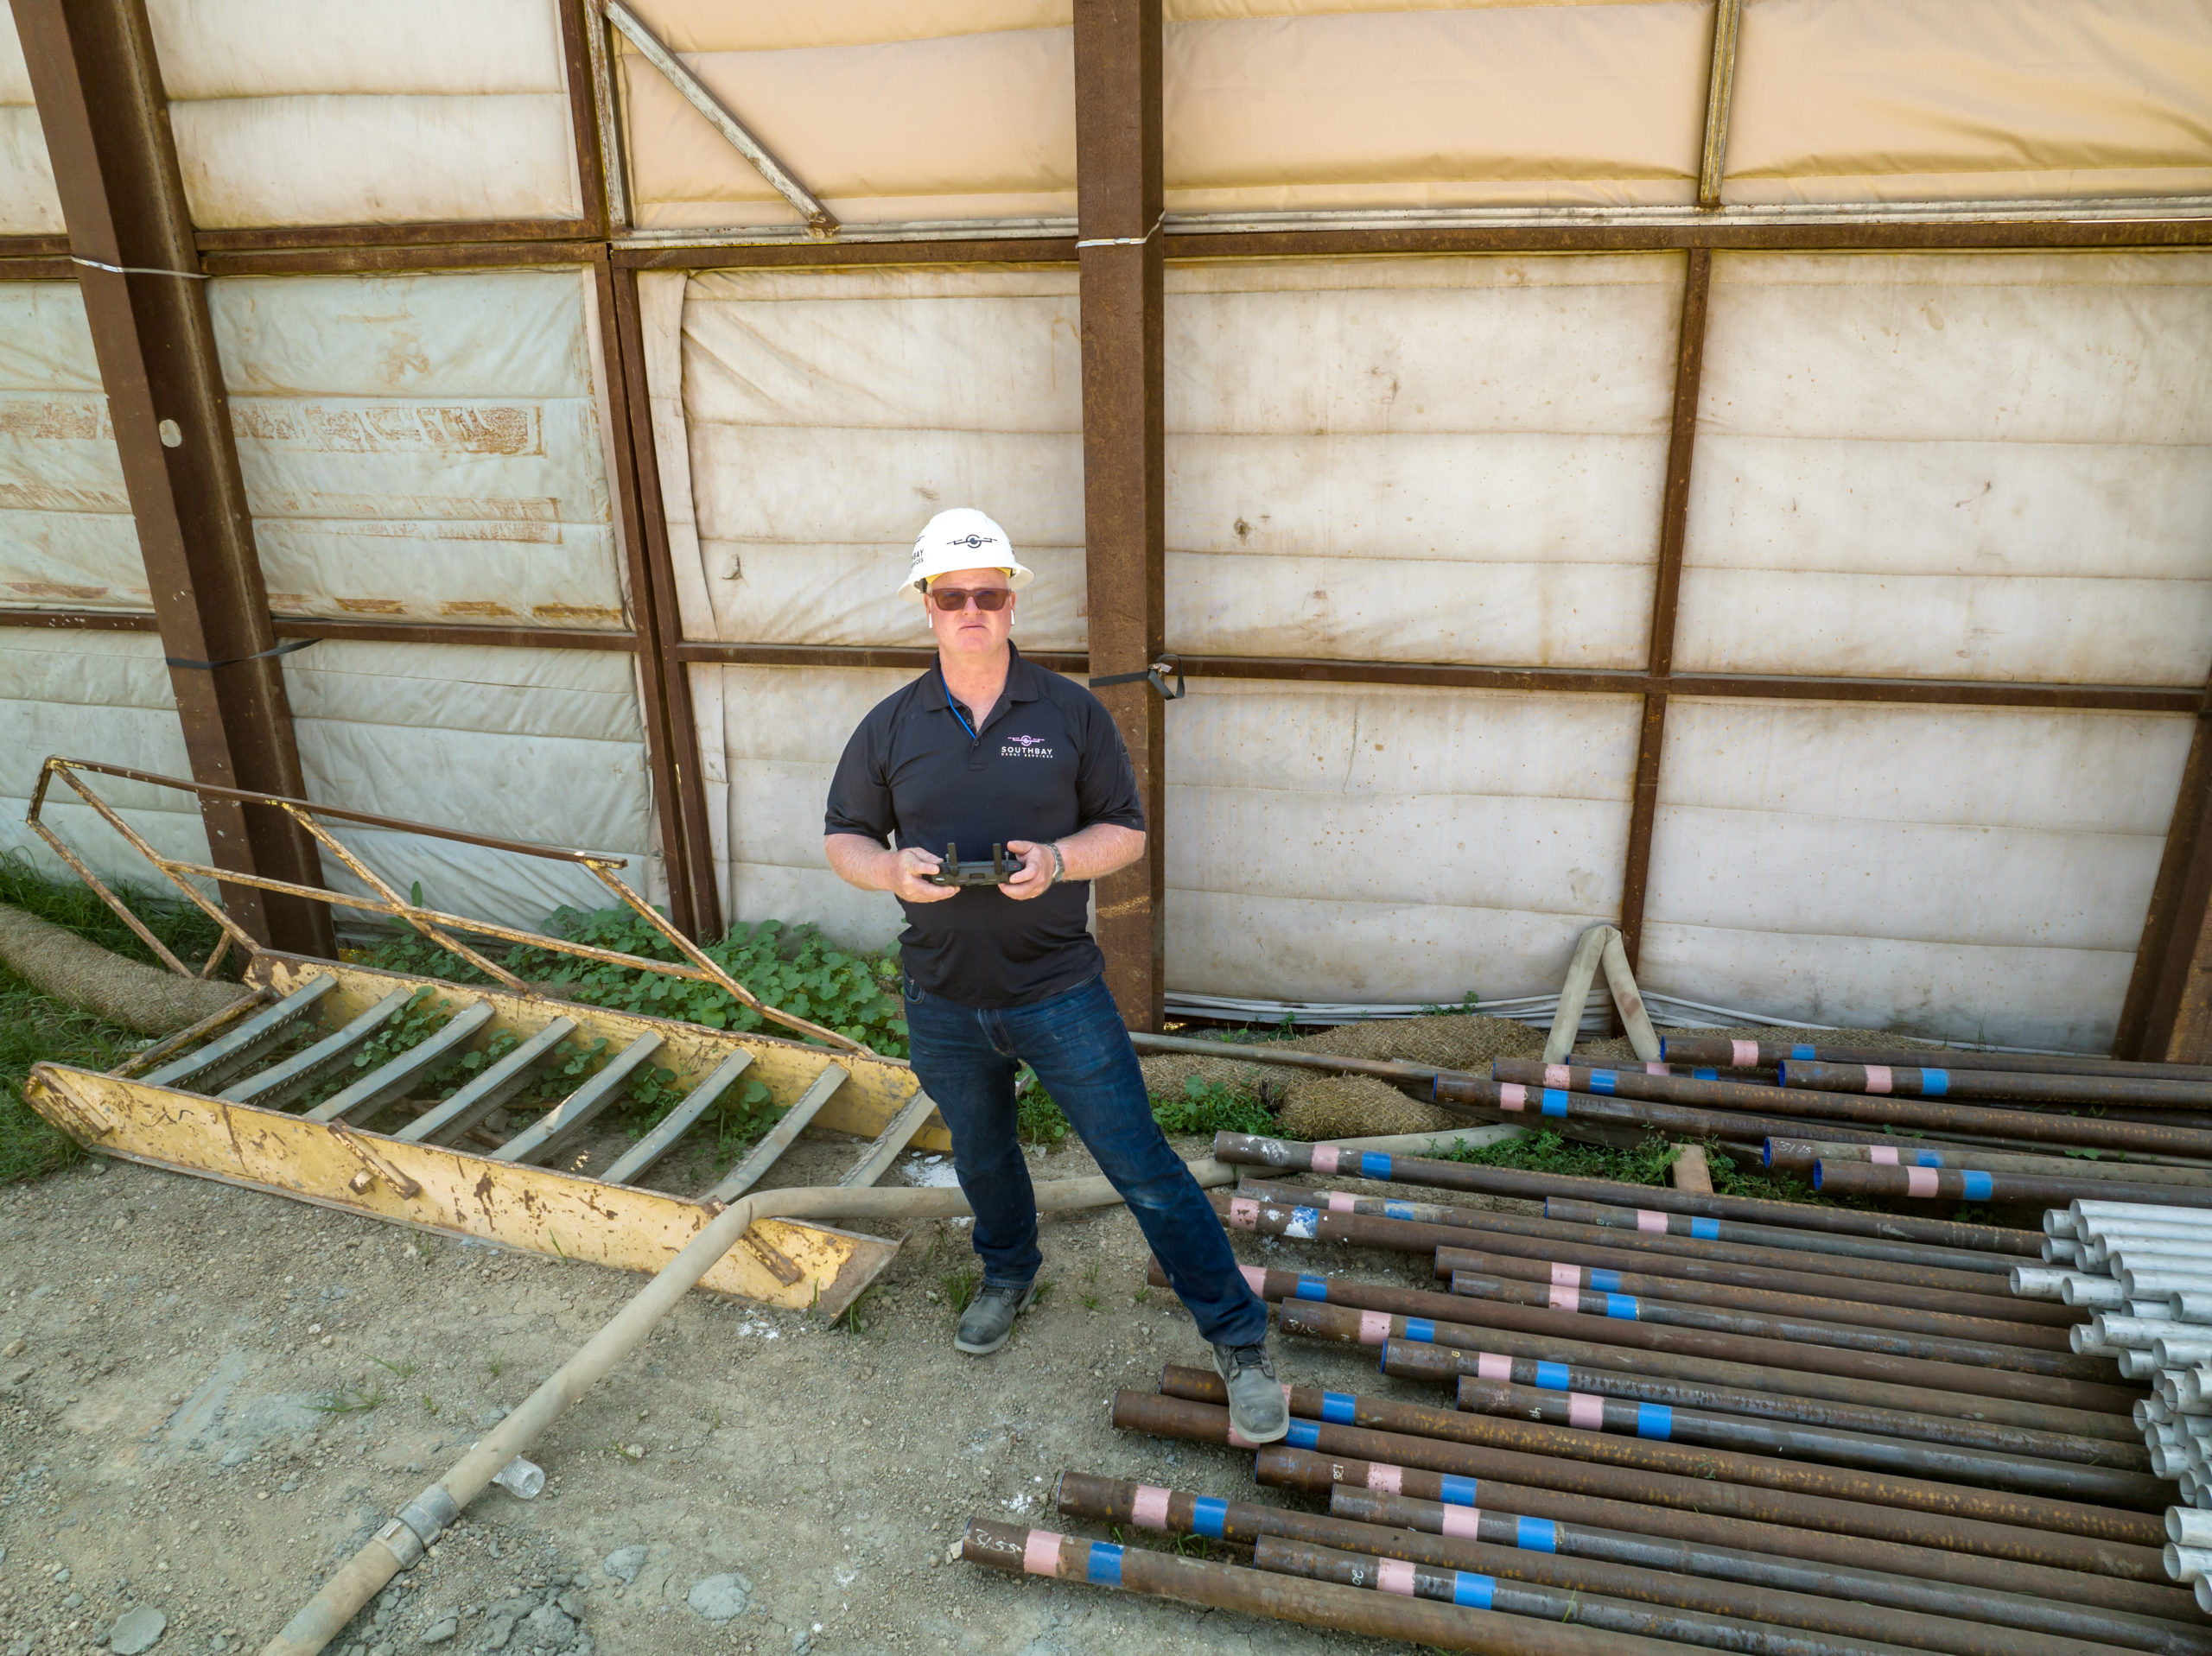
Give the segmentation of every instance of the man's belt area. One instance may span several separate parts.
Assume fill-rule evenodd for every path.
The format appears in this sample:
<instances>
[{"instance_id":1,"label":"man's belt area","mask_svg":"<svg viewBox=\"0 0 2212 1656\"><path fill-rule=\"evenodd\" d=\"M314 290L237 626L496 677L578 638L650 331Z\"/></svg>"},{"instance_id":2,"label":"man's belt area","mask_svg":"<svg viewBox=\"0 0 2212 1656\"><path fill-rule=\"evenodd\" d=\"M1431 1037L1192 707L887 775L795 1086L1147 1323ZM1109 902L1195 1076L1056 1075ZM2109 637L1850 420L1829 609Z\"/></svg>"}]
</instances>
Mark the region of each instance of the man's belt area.
<instances>
[{"instance_id":1,"label":"man's belt area","mask_svg":"<svg viewBox=\"0 0 2212 1656\"><path fill-rule=\"evenodd\" d=\"M1147 669L1141 671L1090 677L1085 682L1093 689L1104 687L1142 681L1149 682L1166 701L1182 698L1186 693L1179 657L1172 654L1165 654ZM1173 688L1168 682L1172 676Z\"/></svg>"}]
</instances>

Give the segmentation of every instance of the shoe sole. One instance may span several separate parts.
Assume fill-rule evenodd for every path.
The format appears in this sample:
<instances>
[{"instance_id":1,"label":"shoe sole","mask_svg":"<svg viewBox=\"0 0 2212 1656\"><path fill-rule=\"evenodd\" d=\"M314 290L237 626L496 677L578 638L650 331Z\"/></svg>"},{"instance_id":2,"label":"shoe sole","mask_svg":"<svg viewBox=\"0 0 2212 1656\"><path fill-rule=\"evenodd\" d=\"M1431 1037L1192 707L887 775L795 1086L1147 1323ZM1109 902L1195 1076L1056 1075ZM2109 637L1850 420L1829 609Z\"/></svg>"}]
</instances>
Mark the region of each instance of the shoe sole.
<instances>
[{"instance_id":1,"label":"shoe sole","mask_svg":"<svg viewBox=\"0 0 2212 1656\"><path fill-rule=\"evenodd\" d=\"M1232 1426L1242 1442L1257 1446L1281 1441L1287 1436L1289 1423L1287 1419L1271 1434L1262 1435L1250 1433L1236 1425L1232 1416Z\"/></svg>"},{"instance_id":2,"label":"shoe sole","mask_svg":"<svg viewBox=\"0 0 2212 1656\"><path fill-rule=\"evenodd\" d=\"M972 1344L961 1340L956 1333L955 1349L963 1354L979 1356L991 1355L1001 1348L1010 1339L1014 1327L1010 1320L1007 1330L997 1340L988 1344ZM1033 1284L1015 1308L1014 1318L1018 1319L1035 1301L1035 1291Z\"/></svg>"}]
</instances>

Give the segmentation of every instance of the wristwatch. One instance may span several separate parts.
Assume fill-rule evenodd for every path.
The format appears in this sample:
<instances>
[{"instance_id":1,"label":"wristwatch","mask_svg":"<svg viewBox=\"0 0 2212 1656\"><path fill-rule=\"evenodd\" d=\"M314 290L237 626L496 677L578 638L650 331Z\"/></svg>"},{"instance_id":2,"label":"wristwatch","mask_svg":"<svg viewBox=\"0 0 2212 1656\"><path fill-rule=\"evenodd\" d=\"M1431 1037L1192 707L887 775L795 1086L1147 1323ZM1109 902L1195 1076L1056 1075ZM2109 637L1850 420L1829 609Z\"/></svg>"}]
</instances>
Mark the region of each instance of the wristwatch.
<instances>
[{"instance_id":1,"label":"wristwatch","mask_svg":"<svg viewBox=\"0 0 2212 1656\"><path fill-rule=\"evenodd\" d=\"M1053 873L1048 886L1058 884L1065 877L1065 861L1059 847L1057 842L1051 842L1048 847L1052 851L1053 861Z\"/></svg>"}]
</instances>

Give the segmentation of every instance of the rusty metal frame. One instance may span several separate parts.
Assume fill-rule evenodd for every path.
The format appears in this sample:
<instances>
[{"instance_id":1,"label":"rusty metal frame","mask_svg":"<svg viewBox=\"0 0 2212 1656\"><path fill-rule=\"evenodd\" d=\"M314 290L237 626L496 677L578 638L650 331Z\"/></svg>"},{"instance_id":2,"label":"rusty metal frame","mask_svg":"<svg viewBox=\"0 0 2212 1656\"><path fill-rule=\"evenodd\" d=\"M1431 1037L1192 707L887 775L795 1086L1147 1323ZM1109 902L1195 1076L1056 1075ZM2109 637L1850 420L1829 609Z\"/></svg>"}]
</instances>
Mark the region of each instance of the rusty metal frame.
<instances>
[{"instance_id":1,"label":"rusty metal frame","mask_svg":"<svg viewBox=\"0 0 2212 1656\"><path fill-rule=\"evenodd\" d=\"M488 836L283 796L228 788L101 763L52 755L42 765L26 822L165 962L180 975L195 975L154 938L118 898L41 819L49 786L56 777L251 956L263 947L191 882L196 878L243 885L402 921L518 993L537 1000L540 992L449 936L448 930L688 980L712 983L760 1015L842 1050L867 1054L870 1050L847 1036L764 1003L655 911L613 872L628 865L626 859ZM431 909L403 898L318 823L321 817L582 866L683 955L689 965L643 957ZM102 775L216 797L240 808L255 804L280 809L380 895L373 899L162 856L80 778L82 774Z\"/></svg>"},{"instance_id":2,"label":"rusty metal frame","mask_svg":"<svg viewBox=\"0 0 2212 1656\"><path fill-rule=\"evenodd\" d=\"M1697 202L1700 208L1717 209L1722 205L1720 194L1738 54L1738 43L1743 11L1743 0L1714 0L1714 16L1707 112L1702 138Z\"/></svg>"}]
</instances>

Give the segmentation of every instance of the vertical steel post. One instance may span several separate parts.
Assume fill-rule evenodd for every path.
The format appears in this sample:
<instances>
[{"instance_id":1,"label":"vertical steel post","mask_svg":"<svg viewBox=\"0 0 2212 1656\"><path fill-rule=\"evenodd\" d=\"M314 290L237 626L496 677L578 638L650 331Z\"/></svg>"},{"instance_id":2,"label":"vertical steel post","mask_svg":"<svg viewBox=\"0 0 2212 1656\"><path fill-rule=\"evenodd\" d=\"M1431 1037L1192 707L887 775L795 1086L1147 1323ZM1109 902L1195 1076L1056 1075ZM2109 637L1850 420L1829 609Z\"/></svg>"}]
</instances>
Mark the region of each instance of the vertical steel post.
<instances>
[{"instance_id":1,"label":"vertical steel post","mask_svg":"<svg viewBox=\"0 0 2212 1656\"><path fill-rule=\"evenodd\" d=\"M212 324L143 0L14 0L13 9L55 176L194 777L201 781L298 797L305 791ZM321 866L313 840L281 811L213 801L202 805L213 864L227 869L320 885ZM335 955L328 909L305 900L226 885L224 902L255 938L287 950Z\"/></svg>"},{"instance_id":2,"label":"vertical steel post","mask_svg":"<svg viewBox=\"0 0 2212 1656\"><path fill-rule=\"evenodd\" d=\"M2212 691L2207 691L2207 710L2199 713L2113 1049L2113 1056L2150 1062L2212 1063Z\"/></svg>"},{"instance_id":3,"label":"vertical steel post","mask_svg":"<svg viewBox=\"0 0 2212 1656\"><path fill-rule=\"evenodd\" d=\"M1143 670L1164 650L1165 506L1162 208L1162 7L1160 0L1077 0L1074 22L1085 521L1090 669L1094 677ZM1099 692L1127 743L1141 790L1149 839L1143 860L1096 885L1097 932L1107 959L1107 980L1130 1028L1157 1030L1163 1013L1165 796L1163 701L1147 682L1107 687Z\"/></svg>"}]
</instances>

